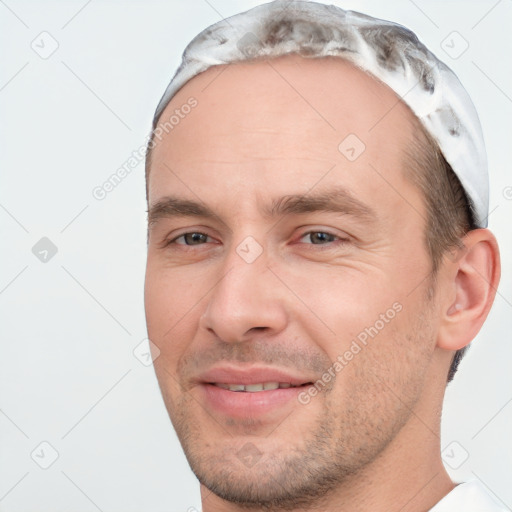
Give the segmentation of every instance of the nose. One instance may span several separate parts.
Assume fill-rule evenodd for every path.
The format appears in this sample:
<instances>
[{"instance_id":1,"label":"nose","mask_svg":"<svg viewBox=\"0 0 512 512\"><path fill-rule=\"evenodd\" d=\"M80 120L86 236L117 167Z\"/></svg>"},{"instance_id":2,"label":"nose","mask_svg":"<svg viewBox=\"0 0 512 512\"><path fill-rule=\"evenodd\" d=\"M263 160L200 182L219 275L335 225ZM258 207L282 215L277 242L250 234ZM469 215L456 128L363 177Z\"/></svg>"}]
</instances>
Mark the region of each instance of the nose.
<instances>
[{"instance_id":1,"label":"nose","mask_svg":"<svg viewBox=\"0 0 512 512\"><path fill-rule=\"evenodd\" d=\"M234 253L223 268L224 272L210 294L205 310L200 319L200 327L213 333L223 341L233 343L246 341L257 333L275 334L283 330L287 324L287 316L285 304L285 297L276 277L267 267L266 258L262 254L255 262L249 263L245 262L238 254Z\"/></svg>"}]
</instances>

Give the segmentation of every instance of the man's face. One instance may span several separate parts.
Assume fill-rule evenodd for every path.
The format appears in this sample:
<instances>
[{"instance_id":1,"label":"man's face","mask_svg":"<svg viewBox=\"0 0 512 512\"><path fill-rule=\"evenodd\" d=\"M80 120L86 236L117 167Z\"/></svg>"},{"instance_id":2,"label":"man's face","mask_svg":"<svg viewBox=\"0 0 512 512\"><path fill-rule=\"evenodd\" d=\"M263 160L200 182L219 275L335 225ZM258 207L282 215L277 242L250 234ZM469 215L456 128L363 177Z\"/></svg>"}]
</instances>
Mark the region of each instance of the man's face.
<instances>
[{"instance_id":1,"label":"man's face","mask_svg":"<svg viewBox=\"0 0 512 512\"><path fill-rule=\"evenodd\" d=\"M154 148L149 187L150 226L145 298L149 337L161 352L153 363L166 406L191 466L202 483L226 499L251 504L281 499L283 503L305 503L371 463L423 406L424 386L435 347L437 323L432 304L426 300L430 264L424 244L425 213L422 195L404 177L404 150L411 138L412 114L391 90L340 59L307 59L289 56L268 62L247 63L209 69L186 84L167 107L159 121L164 122L192 96L198 104L171 129ZM238 385L249 385L246 391L236 391Z\"/></svg>"}]
</instances>

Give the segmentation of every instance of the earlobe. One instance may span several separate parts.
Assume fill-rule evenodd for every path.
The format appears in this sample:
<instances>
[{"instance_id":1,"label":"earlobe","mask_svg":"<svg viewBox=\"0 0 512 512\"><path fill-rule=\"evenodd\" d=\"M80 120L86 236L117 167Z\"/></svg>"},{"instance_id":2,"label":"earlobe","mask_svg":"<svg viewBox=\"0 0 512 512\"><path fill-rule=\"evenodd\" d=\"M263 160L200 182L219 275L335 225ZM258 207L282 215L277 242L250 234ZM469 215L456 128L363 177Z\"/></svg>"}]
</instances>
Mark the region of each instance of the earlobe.
<instances>
[{"instance_id":1,"label":"earlobe","mask_svg":"<svg viewBox=\"0 0 512 512\"><path fill-rule=\"evenodd\" d=\"M477 229L469 232L463 239L464 248L459 251L458 258L451 263L445 262L450 267L444 276L451 281L447 285L451 289L442 314L437 346L447 350L458 350L469 344L477 334L485 321L494 300L500 277L500 264L499 249L494 235L487 229Z\"/></svg>"}]
</instances>

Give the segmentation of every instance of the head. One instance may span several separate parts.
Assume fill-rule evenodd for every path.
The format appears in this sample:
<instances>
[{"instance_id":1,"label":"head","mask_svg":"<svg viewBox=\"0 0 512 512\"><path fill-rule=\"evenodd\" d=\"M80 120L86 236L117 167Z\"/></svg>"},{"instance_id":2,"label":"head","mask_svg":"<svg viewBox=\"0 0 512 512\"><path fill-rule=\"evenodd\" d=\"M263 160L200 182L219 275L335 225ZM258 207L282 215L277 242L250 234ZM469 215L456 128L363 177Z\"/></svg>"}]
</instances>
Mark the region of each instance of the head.
<instances>
[{"instance_id":1,"label":"head","mask_svg":"<svg viewBox=\"0 0 512 512\"><path fill-rule=\"evenodd\" d=\"M288 509L312 502L365 470L404 441L416 439L415 451L427 434L413 421L417 416L434 425L440 413L445 384L453 376L460 354L475 336L489 311L499 276L496 241L489 231L478 227L480 212L468 197L437 142L411 108L385 82L343 57L292 53L217 65L197 74L181 85L157 115L154 128L194 100L195 108L154 143L146 165L149 221L145 304L149 337L161 353L154 363L163 398L191 466L203 485L225 500L259 508ZM266 34L265 41L282 41L283 25ZM244 391L231 391L237 380L250 386ZM322 42L322 31L312 30Z\"/></svg>"}]
</instances>

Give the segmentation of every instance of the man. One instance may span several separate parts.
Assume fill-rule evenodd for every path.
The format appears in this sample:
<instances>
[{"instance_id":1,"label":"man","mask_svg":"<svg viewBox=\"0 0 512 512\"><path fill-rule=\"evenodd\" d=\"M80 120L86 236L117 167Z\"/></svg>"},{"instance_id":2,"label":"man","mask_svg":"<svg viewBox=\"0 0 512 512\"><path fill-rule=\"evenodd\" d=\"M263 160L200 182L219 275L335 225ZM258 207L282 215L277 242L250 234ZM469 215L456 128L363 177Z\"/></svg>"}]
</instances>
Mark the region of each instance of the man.
<instances>
[{"instance_id":1,"label":"man","mask_svg":"<svg viewBox=\"0 0 512 512\"><path fill-rule=\"evenodd\" d=\"M455 75L422 45L410 31L398 25L317 3L275 1L217 23L197 36L186 49L182 63L157 108L147 159L147 183L149 232L145 299L148 333L156 353L155 369L166 407L189 462L200 482L203 512L255 510L394 511L502 510L476 482L453 484L440 458L440 417L446 383L452 379L465 348L476 335L490 310L499 280L499 253L495 238L486 227L488 210L485 152L478 118L471 102Z\"/></svg>"}]
</instances>

